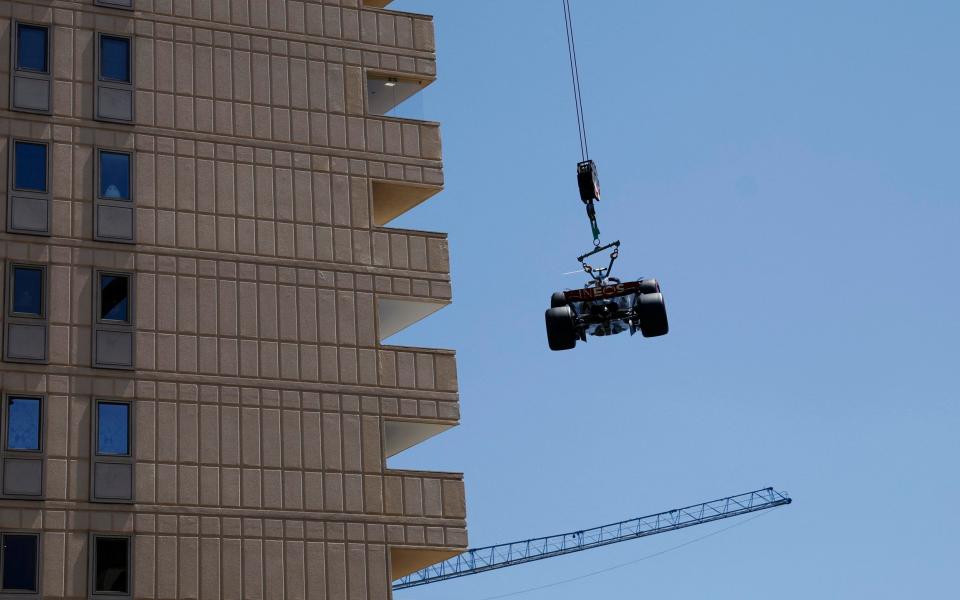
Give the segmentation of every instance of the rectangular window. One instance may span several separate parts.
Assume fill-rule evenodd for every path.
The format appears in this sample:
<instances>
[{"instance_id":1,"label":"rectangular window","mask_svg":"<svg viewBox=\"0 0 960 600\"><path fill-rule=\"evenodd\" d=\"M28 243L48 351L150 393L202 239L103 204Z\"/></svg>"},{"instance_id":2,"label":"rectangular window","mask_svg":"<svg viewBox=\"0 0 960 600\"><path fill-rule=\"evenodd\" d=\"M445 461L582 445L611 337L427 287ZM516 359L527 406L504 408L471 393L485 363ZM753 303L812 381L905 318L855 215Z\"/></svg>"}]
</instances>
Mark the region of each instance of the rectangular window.
<instances>
[{"instance_id":1,"label":"rectangular window","mask_svg":"<svg viewBox=\"0 0 960 600\"><path fill-rule=\"evenodd\" d=\"M16 29L16 69L40 73L48 73L48 54L49 49L48 40L48 29L44 27L18 23Z\"/></svg>"},{"instance_id":2,"label":"rectangular window","mask_svg":"<svg viewBox=\"0 0 960 600\"><path fill-rule=\"evenodd\" d=\"M103 456L130 456L130 405L126 403L97 401L97 429L96 454Z\"/></svg>"},{"instance_id":3,"label":"rectangular window","mask_svg":"<svg viewBox=\"0 0 960 600\"><path fill-rule=\"evenodd\" d=\"M12 362L26 362L43 363L47 362L48 330L46 307L46 267L41 265L9 264L7 276L7 318L4 325L5 330L4 343L4 360Z\"/></svg>"},{"instance_id":4,"label":"rectangular window","mask_svg":"<svg viewBox=\"0 0 960 600\"><path fill-rule=\"evenodd\" d=\"M2 396L2 410L0 416L3 426L1 431L3 440L0 446L0 494L5 497L36 500L43 499L44 491L43 481L45 460L44 452L44 397L12 393ZM19 333L13 329L14 347L30 346L30 340L16 339ZM8 337L11 331L8 327Z\"/></svg>"},{"instance_id":5,"label":"rectangular window","mask_svg":"<svg viewBox=\"0 0 960 600\"><path fill-rule=\"evenodd\" d=\"M0 536L2 543L0 562L0 591L4 592L25 593L38 593L39 536L35 534L5 533Z\"/></svg>"},{"instance_id":6,"label":"rectangular window","mask_svg":"<svg viewBox=\"0 0 960 600\"><path fill-rule=\"evenodd\" d=\"M130 52L130 39L106 35L100 35L100 78L107 81L126 83L132 83L130 65L131 61Z\"/></svg>"},{"instance_id":7,"label":"rectangular window","mask_svg":"<svg viewBox=\"0 0 960 600\"><path fill-rule=\"evenodd\" d=\"M36 397L9 396L7 400L6 415L6 447L7 451L24 452L41 452L41 399Z\"/></svg>"},{"instance_id":8,"label":"rectangular window","mask_svg":"<svg viewBox=\"0 0 960 600\"><path fill-rule=\"evenodd\" d=\"M51 63L53 39L49 26L14 21L9 30L12 41L9 66L10 74L10 109L45 114L50 114L52 107L52 75Z\"/></svg>"},{"instance_id":9,"label":"rectangular window","mask_svg":"<svg viewBox=\"0 0 960 600\"><path fill-rule=\"evenodd\" d=\"M99 195L101 199L130 201L131 163L131 155L128 153L99 150Z\"/></svg>"},{"instance_id":10,"label":"rectangular window","mask_svg":"<svg viewBox=\"0 0 960 600\"><path fill-rule=\"evenodd\" d=\"M19 191L42 192L47 192L47 145L43 143L20 141L14 141L14 189Z\"/></svg>"},{"instance_id":11,"label":"rectangular window","mask_svg":"<svg viewBox=\"0 0 960 600\"><path fill-rule=\"evenodd\" d=\"M133 10L133 0L95 0L95 4L111 8L120 9Z\"/></svg>"},{"instance_id":12,"label":"rectangular window","mask_svg":"<svg viewBox=\"0 0 960 600\"><path fill-rule=\"evenodd\" d=\"M121 503L129 503L134 501L134 492L133 488L135 463L134 450L135 446L133 426L135 409L133 403L121 400L94 398L93 402L92 437L92 449L90 495L90 502Z\"/></svg>"},{"instance_id":13,"label":"rectangular window","mask_svg":"<svg viewBox=\"0 0 960 600\"><path fill-rule=\"evenodd\" d=\"M97 368L133 369L135 361L134 340L135 295L134 275L130 273L123 273L95 271L93 314L94 327L92 339L93 347L92 352L93 366Z\"/></svg>"},{"instance_id":14,"label":"rectangular window","mask_svg":"<svg viewBox=\"0 0 960 600\"><path fill-rule=\"evenodd\" d=\"M133 58L134 38L126 37L103 33L96 33L96 76L94 98L94 119L106 121L129 123L134 122L134 96L133 75L134 65Z\"/></svg>"},{"instance_id":15,"label":"rectangular window","mask_svg":"<svg viewBox=\"0 0 960 600\"><path fill-rule=\"evenodd\" d=\"M134 157L133 153L119 150L97 149L94 221L94 240L110 242L135 243L134 182Z\"/></svg>"},{"instance_id":16,"label":"rectangular window","mask_svg":"<svg viewBox=\"0 0 960 600\"><path fill-rule=\"evenodd\" d=\"M93 558L92 571L93 594L123 595L129 594L130 586L130 539L125 537L113 537L94 535L93 539L92 558Z\"/></svg>"},{"instance_id":17,"label":"rectangular window","mask_svg":"<svg viewBox=\"0 0 960 600\"><path fill-rule=\"evenodd\" d=\"M48 235L50 230L50 211L51 195L49 189L50 153L48 144L44 142L14 139L10 141L8 187L9 193L7 201L7 232L12 233L38 235ZM24 89L27 84L16 83ZM36 81L27 77L25 81Z\"/></svg>"},{"instance_id":18,"label":"rectangular window","mask_svg":"<svg viewBox=\"0 0 960 600\"><path fill-rule=\"evenodd\" d=\"M12 314L16 316L34 317L39 318L43 316L44 302L44 270L40 267L14 265L12 272L12 289L11 298Z\"/></svg>"},{"instance_id":19,"label":"rectangular window","mask_svg":"<svg viewBox=\"0 0 960 600\"><path fill-rule=\"evenodd\" d=\"M101 321L108 321L124 323L129 322L129 277L124 275L101 273L99 282L100 290L99 317Z\"/></svg>"}]
</instances>

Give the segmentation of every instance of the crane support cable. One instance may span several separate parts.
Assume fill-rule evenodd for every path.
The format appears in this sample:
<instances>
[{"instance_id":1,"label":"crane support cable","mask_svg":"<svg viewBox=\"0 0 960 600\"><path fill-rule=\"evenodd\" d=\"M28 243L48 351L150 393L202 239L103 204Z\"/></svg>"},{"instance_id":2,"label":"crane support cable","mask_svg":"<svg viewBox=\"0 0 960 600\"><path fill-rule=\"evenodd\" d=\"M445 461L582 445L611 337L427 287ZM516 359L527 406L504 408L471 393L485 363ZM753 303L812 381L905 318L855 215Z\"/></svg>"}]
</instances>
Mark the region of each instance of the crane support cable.
<instances>
[{"instance_id":1,"label":"crane support cable","mask_svg":"<svg viewBox=\"0 0 960 600\"><path fill-rule=\"evenodd\" d=\"M579 531L468 550L450 559L399 579L393 586L394 591L531 562L676 530L790 504L792 500L787 493L766 488L655 514Z\"/></svg>"},{"instance_id":2,"label":"crane support cable","mask_svg":"<svg viewBox=\"0 0 960 600\"><path fill-rule=\"evenodd\" d=\"M572 12L570 6L570 0L562 0L563 6L571 77L574 95L581 155L581 161L589 160L589 153L580 82L574 35Z\"/></svg>"},{"instance_id":3,"label":"crane support cable","mask_svg":"<svg viewBox=\"0 0 960 600\"><path fill-rule=\"evenodd\" d=\"M643 556L632 560L564 579L559 580L544 584L507 593L484 597L477 600L498 600L510 597L514 597L533 592L560 586L604 574L637 564L669 553L702 541L746 524L752 521L771 514L768 512L756 514L749 518L735 522L725 527L714 530L709 533Z\"/></svg>"}]
</instances>

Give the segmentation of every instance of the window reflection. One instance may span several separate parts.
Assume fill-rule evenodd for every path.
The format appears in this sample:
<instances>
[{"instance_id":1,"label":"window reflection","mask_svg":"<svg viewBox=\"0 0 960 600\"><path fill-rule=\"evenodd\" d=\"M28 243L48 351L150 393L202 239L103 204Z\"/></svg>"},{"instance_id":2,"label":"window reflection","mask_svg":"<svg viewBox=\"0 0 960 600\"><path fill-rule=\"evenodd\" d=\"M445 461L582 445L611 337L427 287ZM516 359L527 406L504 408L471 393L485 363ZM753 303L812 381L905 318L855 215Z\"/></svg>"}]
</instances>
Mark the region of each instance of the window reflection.
<instances>
[{"instance_id":1,"label":"window reflection","mask_svg":"<svg viewBox=\"0 0 960 600\"><path fill-rule=\"evenodd\" d=\"M42 269L37 268L16 266L13 270L13 314L41 317L43 308L43 291L42 287L43 277Z\"/></svg>"},{"instance_id":2,"label":"window reflection","mask_svg":"<svg viewBox=\"0 0 960 600\"><path fill-rule=\"evenodd\" d=\"M106 199L128 200L130 196L130 155L125 153L100 151L100 197Z\"/></svg>"},{"instance_id":3,"label":"window reflection","mask_svg":"<svg viewBox=\"0 0 960 600\"><path fill-rule=\"evenodd\" d=\"M41 403L40 398L9 397L7 411L7 449L14 451L40 451Z\"/></svg>"},{"instance_id":4,"label":"window reflection","mask_svg":"<svg viewBox=\"0 0 960 600\"><path fill-rule=\"evenodd\" d=\"M100 39L100 76L104 79L119 82L130 83L130 39L103 35Z\"/></svg>"},{"instance_id":5,"label":"window reflection","mask_svg":"<svg viewBox=\"0 0 960 600\"><path fill-rule=\"evenodd\" d=\"M27 534L2 534L2 580L0 584L2 591L19 592L37 592L38 536Z\"/></svg>"},{"instance_id":6,"label":"window reflection","mask_svg":"<svg viewBox=\"0 0 960 600\"><path fill-rule=\"evenodd\" d=\"M46 144L17 141L14 145L14 189L26 191L47 192L47 148Z\"/></svg>"},{"instance_id":7,"label":"window reflection","mask_svg":"<svg viewBox=\"0 0 960 600\"><path fill-rule=\"evenodd\" d=\"M123 403L99 402L97 406L97 454L103 455L126 456L130 454L129 441L129 404Z\"/></svg>"},{"instance_id":8,"label":"window reflection","mask_svg":"<svg viewBox=\"0 0 960 600\"><path fill-rule=\"evenodd\" d=\"M48 72L48 58L47 54L48 42L48 28L22 24L17 25L17 69L44 73Z\"/></svg>"},{"instance_id":9,"label":"window reflection","mask_svg":"<svg viewBox=\"0 0 960 600\"><path fill-rule=\"evenodd\" d=\"M95 541L94 558L94 593L128 593L129 587L129 568L128 561L129 555L128 550L129 540L125 538L118 538L96 537Z\"/></svg>"},{"instance_id":10,"label":"window reflection","mask_svg":"<svg viewBox=\"0 0 960 600\"><path fill-rule=\"evenodd\" d=\"M129 277L120 275L100 274L100 316L101 320L125 322L129 321Z\"/></svg>"}]
</instances>

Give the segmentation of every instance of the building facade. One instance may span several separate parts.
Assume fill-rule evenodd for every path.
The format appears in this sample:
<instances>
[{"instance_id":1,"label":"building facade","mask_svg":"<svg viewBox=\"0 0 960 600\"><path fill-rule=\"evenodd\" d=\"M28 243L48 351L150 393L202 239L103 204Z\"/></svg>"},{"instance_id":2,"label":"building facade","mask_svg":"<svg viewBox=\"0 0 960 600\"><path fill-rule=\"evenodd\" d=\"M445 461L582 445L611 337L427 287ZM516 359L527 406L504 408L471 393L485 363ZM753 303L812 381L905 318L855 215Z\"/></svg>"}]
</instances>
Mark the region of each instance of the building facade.
<instances>
[{"instance_id":1,"label":"building facade","mask_svg":"<svg viewBox=\"0 0 960 600\"><path fill-rule=\"evenodd\" d=\"M459 417L455 355L449 350L389 346L384 339L451 302L446 235L388 227L391 220L442 190L443 177L438 123L390 116L396 105L430 83L436 75L433 23L429 16L389 11L384 0L0 0L0 179L0 253L3 356L0 365L0 598L311 598L355 600L390 598L390 581L466 548L463 475L389 469L387 458L457 424Z\"/></svg>"}]
</instances>

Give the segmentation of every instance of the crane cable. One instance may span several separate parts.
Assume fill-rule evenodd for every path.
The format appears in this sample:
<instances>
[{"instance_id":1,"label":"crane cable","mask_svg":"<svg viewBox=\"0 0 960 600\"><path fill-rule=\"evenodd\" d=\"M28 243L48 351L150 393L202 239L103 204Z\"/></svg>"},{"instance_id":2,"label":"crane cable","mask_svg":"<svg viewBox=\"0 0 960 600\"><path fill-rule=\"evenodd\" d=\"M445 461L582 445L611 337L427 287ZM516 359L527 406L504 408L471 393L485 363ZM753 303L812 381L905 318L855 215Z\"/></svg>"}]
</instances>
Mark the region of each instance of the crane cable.
<instances>
[{"instance_id":1,"label":"crane cable","mask_svg":"<svg viewBox=\"0 0 960 600\"><path fill-rule=\"evenodd\" d=\"M501 600L527 594L533 592L560 586L617 570L672 552L746 524L753 520L769 515L772 511L759 513L749 518L690 540L647 555L642 556L636 559L609 567L554 582L497 595L484 597L478 600Z\"/></svg>"},{"instance_id":2,"label":"crane cable","mask_svg":"<svg viewBox=\"0 0 960 600\"><path fill-rule=\"evenodd\" d=\"M574 95L581 155L581 160L586 162L589 158L589 150L587 140L587 134L584 116L580 82L573 27L573 20L570 5L570 0L562 0L564 14L570 69Z\"/></svg>"},{"instance_id":3,"label":"crane cable","mask_svg":"<svg viewBox=\"0 0 960 600\"><path fill-rule=\"evenodd\" d=\"M572 12L569 0L562 0L564 15L566 36L571 78L574 96L581 156L581 162L578 166L578 185L580 185L581 167L587 166L588 177L593 179L593 186L597 187L595 166L589 157L589 151L577 57L574 32ZM601 283L609 274L618 255L620 241L601 247L600 232L597 222L594 199L599 199L599 190L590 198L585 197L581 186L581 198L586 206L586 210L590 225L595 250L579 257L585 271L592 274L593 279ZM611 254L609 267L592 273L593 269L583 262L584 257L595 254L598 250L615 247L615 251Z\"/></svg>"},{"instance_id":4,"label":"crane cable","mask_svg":"<svg viewBox=\"0 0 960 600\"><path fill-rule=\"evenodd\" d=\"M588 165L589 172L596 183L595 167L589 157L589 150L582 97L577 56L576 51L572 12L569 0L562 0L564 13L565 27L571 78L574 96L581 156L581 162L578 166L578 186L581 166ZM600 232L597 222L593 199L599 199L598 194L589 199L585 197L581 190L581 198L585 204L593 238L593 244L595 248L600 248Z\"/></svg>"}]
</instances>

